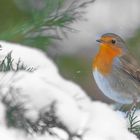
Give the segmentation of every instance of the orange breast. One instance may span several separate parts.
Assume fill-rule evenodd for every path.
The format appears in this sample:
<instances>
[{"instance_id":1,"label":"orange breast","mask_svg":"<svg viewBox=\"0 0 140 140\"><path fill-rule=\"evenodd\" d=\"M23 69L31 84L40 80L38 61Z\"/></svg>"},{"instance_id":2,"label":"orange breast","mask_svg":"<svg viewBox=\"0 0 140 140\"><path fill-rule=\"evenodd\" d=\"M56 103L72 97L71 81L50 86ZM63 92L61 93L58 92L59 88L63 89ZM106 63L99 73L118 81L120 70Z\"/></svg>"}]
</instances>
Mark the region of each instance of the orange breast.
<instances>
[{"instance_id":1,"label":"orange breast","mask_svg":"<svg viewBox=\"0 0 140 140\"><path fill-rule=\"evenodd\" d=\"M93 61L93 69L97 69L101 74L106 75L110 73L112 69L112 66L114 58L118 56L120 54L120 50L117 50L113 48L113 49L109 46L110 47L102 45L100 48L99 52L98 53Z\"/></svg>"}]
</instances>

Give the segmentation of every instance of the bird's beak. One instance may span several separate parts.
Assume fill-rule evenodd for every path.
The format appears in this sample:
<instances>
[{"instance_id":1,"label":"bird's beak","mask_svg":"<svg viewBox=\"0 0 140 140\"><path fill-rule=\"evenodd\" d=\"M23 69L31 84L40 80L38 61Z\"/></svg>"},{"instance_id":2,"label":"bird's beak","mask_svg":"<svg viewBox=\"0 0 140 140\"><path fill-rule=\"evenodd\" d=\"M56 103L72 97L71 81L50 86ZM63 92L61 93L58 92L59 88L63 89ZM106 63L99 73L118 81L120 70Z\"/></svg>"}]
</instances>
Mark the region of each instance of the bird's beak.
<instances>
[{"instance_id":1,"label":"bird's beak","mask_svg":"<svg viewBox=\"0 0 140 140\"><path fill-rule=\"evenodd\" d=\"M95 41L98 41L96 42L102 43L104 42L100 39L99 39Z\"/></svg>"},{"instance_id":2,"label":"bird's beak","mask_svg":"<svg viewBox=\"0 0 140 140\"><path fill-rule=\"evenodd\" d=\"M96 41L100 43L102 41L100 39L96 40Z\"/></svg>"}]
</instances>

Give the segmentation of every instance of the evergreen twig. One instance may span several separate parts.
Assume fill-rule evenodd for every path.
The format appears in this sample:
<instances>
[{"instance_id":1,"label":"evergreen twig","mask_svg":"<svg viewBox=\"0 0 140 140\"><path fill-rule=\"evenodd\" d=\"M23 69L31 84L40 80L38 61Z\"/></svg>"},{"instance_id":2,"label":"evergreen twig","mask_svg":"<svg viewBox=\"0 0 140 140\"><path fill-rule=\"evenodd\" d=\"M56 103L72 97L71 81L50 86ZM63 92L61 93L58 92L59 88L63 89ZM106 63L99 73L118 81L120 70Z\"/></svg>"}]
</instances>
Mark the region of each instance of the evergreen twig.
<instances>
[{"instance_id":1,"label":"evergreen twig","mask_svg":"<svg viewBox=\"0 0 140 140\"><path fill-rule=\"evenodd\" d=\"M66 34L64 30L73 31L71 32L76 31L70 27L69 24L73 22L79 20L77 19L81 18L82 12L80 9L84 8L87 5L95 1L93 0L88 0L85 2L79 3L78 1L74 0L70 6L66 9L62 9L62 6L64 1L62 0L46 0L45 3L45 8L41 10L36 11L38 10L33 9L32 12L30 19L26 20L26 22L20 24L15 26L4 32L0 34L0 39L2 40L6 40L10 41L19 42L23 44L41 48L41 49L45 49L44 46L46 46L50 43L52 39L62 39L58 33L57 35L57 30L59 30L60 31L62 35L66 36Z\"/></svg>"},{"instance_id":2,"label":"evergreen twig","mask_svg":"<svg viewBox=\"0 0 140 140\"><path fill-rule=\"evenodd\" d=\"M133 133L138 137L140 138L140 120L138 120L138 116L136 116L137 107L136 109L136 107L132 107L134 108L128 113L128 117L129 125L128 130Z\"/></svg>"},{"instance_id":3,"label":"evergreen twig","mask_svg":"<svg viewBox=\"0 0 140 140\"><path fill-rule=\"evenodd\" d=\"M12 57L12 52L9 52L6 56L0 63L0 72L15 71L16 72L20 70L23 70L31 72L35 70L35 69L31 67L31 68L26 66L20 59L18 60L17 64L14 64L14 59Z\"/></svg>"}]
</instances>

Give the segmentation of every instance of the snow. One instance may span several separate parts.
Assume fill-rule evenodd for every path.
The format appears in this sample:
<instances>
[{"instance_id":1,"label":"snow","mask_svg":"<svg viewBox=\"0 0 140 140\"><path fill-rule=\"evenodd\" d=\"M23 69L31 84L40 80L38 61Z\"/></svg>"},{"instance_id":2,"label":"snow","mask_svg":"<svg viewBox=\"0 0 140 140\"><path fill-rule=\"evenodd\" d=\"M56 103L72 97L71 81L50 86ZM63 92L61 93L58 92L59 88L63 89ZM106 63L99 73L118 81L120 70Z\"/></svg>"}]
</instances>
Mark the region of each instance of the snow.
<instances>
[{"instance_id":1,"label":"snow","mask_svg":"<svg viewBox=\"0 0 140 140\"><path fill-rule=\"evenodd\" d=\"M115 140L119 139L132 140L137 140L136 136L135 136L129 132L128 131L126 128L126 121L122 118L118 117L118 115L106 105L102 103L98 102L93 102L95 103L92 103L89 109L90 113L89 123L88 121L87 124L83 133L83 140L110 140L108 139ZM4 128L5 127L0 127L0 137L6 140L17 140L15 139L21 140L25 140L23 139L30 140L31 138L31 137L27 137L20 132L16 130L12 130ZM61 130L57 128L53 128L53 131L57 133L59 137L52 136L46 133L46 134L41 136L39 135L32 137L33 140L43 140L47 139L52 140L67 139L68 137L66 133ZM17 134L18 132L18 136L17 138ZM73 120L68 120L71 121Z\"/></svg>"},{"instance_id":2,"label":"snow","mask_svg":"<svg viewBox=\"0 0 140 140\"><path fill-rule=\"evenodd\" d=\"M44 135L40 136L40 135L32 137L33 136L27 136L21 132L16 130L12 130L4 127L0 127L0 138L3 140L47 140L45 139L50 140L60 140L60 139L54 136L51 136L51 135L47 133Z\"/></svg>"},{"instance_id":3,"label":"snow","mask_svg":"<svg viewBox=\"0 0 140 140\"><path fill-rule=\"evenodd\" d=\"M55 65L52 60L49 59L45 53L44 53L40 50L33 48L32 48L18 44L5 42L6 41L0 41L0 45L2 48L2 50L0 50L0 60L3 60L8 53L12 51L12 58L14 58L14 63L16 64L19 60L19 59L28 67L38 68L36 69L40 68L47 68L47 69L51 74L51 72L53 73L57 72L57 69Z\"/></svg>"},{"instance_id":4,"label":"snow","mask_svg":"<svg viewBox=\"0 0 140 140\"><path fill-rule=\"evenodd\" d=\"M5 124L5 109L4 105L0 102L0 125L4 126Z\"/></svg>"},{"instance_id":5,"label":"snow","mask_svg":"<svg viewBox=\"0 0 140 140\"><path fill-rule=\"evenodd\" d=\"M0 138L3 140L15 140L15 137L8 131L6 131L8 130L2 127L0 127Z\"/></svg>"},{"instance_id":6,"label":"snow","mask_svg":"<svg viewBox=\"0 0 140 140\"><path fill-rule=\"evenodd\" d=\"M58 72L57 68L51 59L47 58L49 57L41 51L37 49L33 48L29 48L29 47L18 44L12 43L11 42L9 43L4 41L0 41L0 46L1 44L2 49L0 52L0 60L3 60L8 53L12 51L12 57L14 60L15 65L17 63L19 59L27 66L30 67L37 68L37 70L36 74L48 82L52 82L52 83L60 88L72 96L73 96L79 100L85 99L89 100L86 96L85 92L77 85L70 81L66 80L59 75Z\"/></svg>"},{"instance_id":7,"label":"snow","mask_svg":"<svg viewBox=\"0 0 140 140\"><path fill-rule=\"evenodd\" d=\"M53 83L42 80L38 75L38 71L33 73L27 72L22 71L22 72L15 73L11 72L6 74L8 75L5 76L9 77L9 80L8 79L5 81L11 81L9 84L2 82L2 89L1 91L3 95L7 93L8 92L4 93L6 88L10 89L10 87L13 87L15 89L19 89L19 91L22 96L21 101L19 102L24 102L26 103L24 107L26 107L29 111L25 114L28 114L25 116L30 116L32 121L37 119L39 114L38 113L40 110L45 113L47 106L51 106L54 103L56 103L56 114L58 117L58 119L60 115L60 122L61 121L65 123L68 128L69 126L70 131L72 131L76 132L80 125L81 121L81 117L84 113L78 108L80 108L74 98L72 98L72 96L68 94L58 87ZM4 80L2 80L3 74L1 74L0 77L3 82ZM62 114L64 115L61 116L61 113ZM31 115L32 113L33 115L33 116ZM4 87L4 92L3 90ZM19 98L18 101L20 100ZM70 115L73 114L72 116ZM31 109L31 113L30 111Z\"/></svg>"},{"instance_id":8,"label":"snow","mask_svg":"<svg viewBox=\"0 0 140 140\"><path fill-rule=\"evenodd\" d=\"M87 129L90 130L86 132L84 136L85 140L87 140L93 137L93 139L98 138L105 140L112 139L110 140L120 139L131 140L135 140L136 138L133 134L129 133L127 129L127 124L126 120L118 115L117 114L117 113L109 108L108 105L106 105L102 103L98 102L93 102L91 106L89 111L91 112L91 117L89 123L86 125L88 126Z\"/></svg>"},{"instance_id":9,"label":"snow","mask_svg":"<svg viewBox=\"0 0 140 140\"><path fill-rule=\"evenodd\" d=\"M39 51L34 49L28 48L24 46L13 44L6 42L0 41L3 49L0 53L0 56L7 54L11 49L13 53L14 63L20 58L25 64L34 66L38 66L38 69L33 72L22 71L14 72L13 71L5 73L1 72L0 75L0 81L1 95L4 96L7 92L11 92L12 96L16 97L13 103L24 103L24 108L28 110L25 113L25 118L29 119L30 121L35 122L39 117L40 112L43 115L51 109L52 105L54 105L55 116L59 121L67 130L58 127L50 128L57 136L52 136L46 132L44 135L27 136L23 136L22 132L20 132L16 129L10 129L6 128L5 115L5 108L2 103L0 106L0 122L5 122L1 125L0 123L0 137L6 140L20 140L20 138L16 136L20 134L21 140L27 139L26 140L34 139L32 140L51 140L68 139L68 135L67 131L72 134L77 134L82 136L83 140L114 140L120 139L131 140L137 140L137 138L127 130L127 124L124 118L120 116L117 112L113 111L108 105L99 102L91 101L83 90L76 84L61 77L56 67L52 61L43 53ZM74 139L80 139L76 135ZM9 96L9 100L13 100ZM11 48L8 50L7 48ZM31 56L28 54L32 54Z\"/></svg>"}]
</instances>

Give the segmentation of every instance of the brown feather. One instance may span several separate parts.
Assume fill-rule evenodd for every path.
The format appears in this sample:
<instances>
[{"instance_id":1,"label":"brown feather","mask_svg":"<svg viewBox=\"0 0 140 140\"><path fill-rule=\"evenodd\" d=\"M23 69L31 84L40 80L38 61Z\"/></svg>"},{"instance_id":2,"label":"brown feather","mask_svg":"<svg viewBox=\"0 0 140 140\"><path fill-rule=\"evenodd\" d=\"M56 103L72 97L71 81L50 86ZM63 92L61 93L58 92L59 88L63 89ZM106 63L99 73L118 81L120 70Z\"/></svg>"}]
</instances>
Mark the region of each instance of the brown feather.
<instances>
[{"instance_id":1,"label":"brown feather","mask_svg":"<svg viewBox=\"0 0 140 140\"><path fill-rule=\"evenodd\" d=\"M134 59L136 58L127 52L126 54L120 57L120 60L122 64L122 70L126 73L131 76L136 80L140 82L140 65L138 61L136 60L138 59Z\"/></svg>"}]
</instances>

